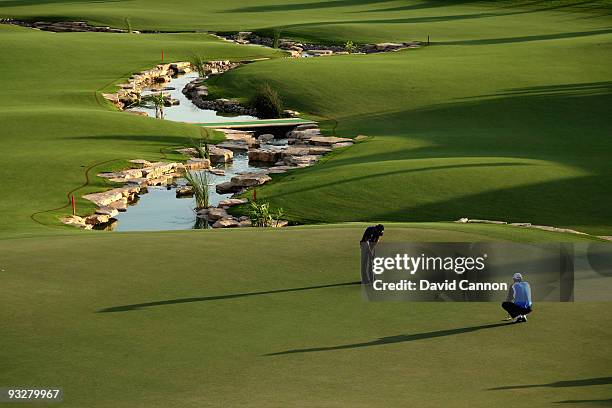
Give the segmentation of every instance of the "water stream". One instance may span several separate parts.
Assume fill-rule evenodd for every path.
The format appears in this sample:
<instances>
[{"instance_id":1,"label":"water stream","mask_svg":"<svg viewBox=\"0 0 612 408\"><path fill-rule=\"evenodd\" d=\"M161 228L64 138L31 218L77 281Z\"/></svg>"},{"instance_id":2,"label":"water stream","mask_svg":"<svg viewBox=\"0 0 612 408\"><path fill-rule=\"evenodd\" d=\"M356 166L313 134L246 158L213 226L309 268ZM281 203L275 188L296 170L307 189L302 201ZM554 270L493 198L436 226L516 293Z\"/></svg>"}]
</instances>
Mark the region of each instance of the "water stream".
<instances>
[{"instance_id":1,"label":"water stream","mask_svg":"<svg viewBox=\"0 0 612 408\"><path fill-rule=\"evenodd\" d=\"M146 191L142 191L138 201L129 206L128 211L120 213L114 217L117 221L110 228L116 231L136 231L177 230L209 228L207 223L197 218L194 210L196 206L195 197L176 198L176 186L147 187ZM201 109L195 106L182 92L183 87L198 76L197 73L190 73L174 79L167 85L164 92L180 102L179 106L164 107L164 119L168 120L195 123L250 121L258 120L258 118L249 116L221 116L216 111ZM233 162L215 165L214 168L224 170L225 175L218 175L208 172L209 188L209 202L211 206L216 206L221 200L231 197L232 194L218 194L215 190L215 185L228 181L237 173L262 171L261 163L256 166L250 164L247 154L234 152ZM275 140L261 147L272 147L280 149L286 147L286 140L280 139ZM155 117L155 109L134 108L130 110L146 112L150 116ZM185 179L178 179L175 183L179 186L185 186ZM141 94L145 95L160 89L147 89ZM260 134L266 130L260 130L256 133Z\"/></svg>"}]
</instances>

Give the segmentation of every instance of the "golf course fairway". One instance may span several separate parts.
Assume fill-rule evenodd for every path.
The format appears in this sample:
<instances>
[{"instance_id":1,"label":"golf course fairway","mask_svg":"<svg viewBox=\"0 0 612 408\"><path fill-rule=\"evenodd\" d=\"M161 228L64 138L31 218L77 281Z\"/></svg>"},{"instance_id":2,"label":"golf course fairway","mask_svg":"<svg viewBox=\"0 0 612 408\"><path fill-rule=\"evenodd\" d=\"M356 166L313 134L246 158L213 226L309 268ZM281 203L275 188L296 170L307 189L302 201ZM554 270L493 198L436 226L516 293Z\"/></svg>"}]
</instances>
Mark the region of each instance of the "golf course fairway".
<instances>
[{"instance_id":1,"label":"golf course fairway","mask_svg":"<svg viewBox=\"0 0 612 408\"><path fill-rule=\"evenodd\" d=\"M612 236L612 1L262 0L193 1L125 0L116 1L0 0L0 18L28 21L85 21L92 25L138 30L143 33L53 32L0 23L0 127L2 191L0 211L0 395L3 387L61 387L62 403L35 402L35 406L80 407L404 407L609 406L612 401L612 302L536 302L527 324L503 323L504 311L495 302L367 302L359 285L359 242L366 226L385 224L384 242L428 242L603 243ZM195 54L207 60L254 61L207 80L210 97L248 101L260 84L267 83L281 96L286 109L299 111L301 118L318 122L325 136L358 138L352 146L334 150L311 167L276 175L256 193L294 225L286 228L249 228L140 232L87 231L60 224L71 212L69 196L74 195L77 215L91 215L96 207L81 196L117 186L95 174L128 168L128 160L179 161L185 158L174 151L201 135L199 126L127 114L103 98L133 74L166 62L189 61ZM280 49L232 43L209 34L247 31L325 45L422 41L424 46L394 52L293 59ZM463 217L573 229L584 234L553 232L513 225L453 222ZM211 143L221 142L221 133L213 133Z\"/></svg>"}]
</instances>

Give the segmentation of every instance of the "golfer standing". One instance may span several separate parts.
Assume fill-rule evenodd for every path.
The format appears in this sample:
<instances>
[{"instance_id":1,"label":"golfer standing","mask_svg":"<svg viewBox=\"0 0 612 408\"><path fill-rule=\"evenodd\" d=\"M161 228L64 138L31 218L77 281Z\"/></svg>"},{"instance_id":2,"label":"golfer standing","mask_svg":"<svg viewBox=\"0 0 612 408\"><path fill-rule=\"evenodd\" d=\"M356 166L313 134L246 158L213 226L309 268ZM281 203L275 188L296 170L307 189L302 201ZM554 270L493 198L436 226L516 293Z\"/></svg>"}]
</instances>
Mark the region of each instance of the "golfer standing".
<instances>
[{"instance_id":1,"label":"golfer standing","mask_svg":"<svg viewBox=\"0 0 612 408\"><path fill-rule=\"evenodd\" d=\"M511 318L513 323L522 322L526 322L527 320L526 315L532 311L531 292L530 286L528 282L524 281L520 273L515 273L513 276L513 284L509 290L506 301L502 303L502 308L507 311Z\"/></svg>"},{"instance_id":2,"label":"golfer standing","mask_svg":"<svg viewBox=\"0 0 612 408\"><path fill-rule=\"evenodd\" d=\"M361 250L361 278L362 284L371 284L373 280L372 263L373 261L375 248L383 234L384 228L383 224L379 224L374 226L371 226L366 229L360 242Z\"/></svg>"}]
</instances>

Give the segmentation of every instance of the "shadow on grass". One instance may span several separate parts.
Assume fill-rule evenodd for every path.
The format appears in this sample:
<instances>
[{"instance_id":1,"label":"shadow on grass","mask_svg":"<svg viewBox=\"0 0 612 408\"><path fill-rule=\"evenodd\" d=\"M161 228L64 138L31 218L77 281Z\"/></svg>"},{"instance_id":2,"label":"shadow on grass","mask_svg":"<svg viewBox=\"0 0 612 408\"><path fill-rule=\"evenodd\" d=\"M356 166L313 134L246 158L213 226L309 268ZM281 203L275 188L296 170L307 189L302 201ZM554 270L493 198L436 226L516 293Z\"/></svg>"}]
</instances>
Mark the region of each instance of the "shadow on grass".
<instances>
[{"instance_id":1,"label":"shadow on grass","mask_svg":"<svg viewBox=\"0 0 612 408\"><path fill-rule=\"evenodd\" d=\"M453 329L436 331L414 334L383 337L372 341L366 342L354 343L335 346L295 349L273 353L266 354L265 356L273 356L291 354L330 351L352 349L390 344L401 343L420 340L447 336L473 332L485 329L489 329L509 325L509 323L498 323Z\"/></svg>"},{"instance_id":2,"label":"shadow on grass","mask_svg":"<svg viewBox=\"0 0 612 408\"><path fill-rule=\"evenodd\" d=\"M490 390L511 390L531 388L550 387L556 388L573 387L589 386L598 385L605 385L612 384L612 377L600 377L596 378L593 378L576 380L560 381L549 383L542 384L520 385L498 387L489 389Z\"/></svg>"},{"instance_id":3,"label":"shadow on grass","mask_svg":"<svg viewBox=\"0 0 612 408\"><path fill-rule=\"evenodd\" d=\"M587 404L591 405L592 404L595 406L612 406L612 398L610 399L601 399L579 400L571 400L557 401L554 403L559 404Z\"/></svg>"},{"instance_id":4,"label":"shadow on grass","mask_svg":"<svg viewBox=\"0 0 612 408\"><path fill-rule=\"evenodd\" d=\"M440 42L436 42L437 45L492 45L497 44L518 43L535 41L552 40L585 37L612 33L612 29L603 29L598 30L575 32L570 32L551 34L547 34L526 36L522 36L502 38L477 39L471 40L446 41Z\"/></svg>"},{"instance_id":5,"label":"shadow on grass","mask_svg":"<svg viewBox=\"0 0 612 408\"><path fill-rule=\"evenodd\" d=\"M232 299L253 296L272 294L295 292L320 289L353 285L360 285L360 282L347 282L342 283L303 287L255 292L242 293L223 295L185 298L173 299L168 300L134 304L111 307L99 310L95 313L106 313L130 311L150 307L187 303L211 301Z\"/></svg>"}]
</instances>

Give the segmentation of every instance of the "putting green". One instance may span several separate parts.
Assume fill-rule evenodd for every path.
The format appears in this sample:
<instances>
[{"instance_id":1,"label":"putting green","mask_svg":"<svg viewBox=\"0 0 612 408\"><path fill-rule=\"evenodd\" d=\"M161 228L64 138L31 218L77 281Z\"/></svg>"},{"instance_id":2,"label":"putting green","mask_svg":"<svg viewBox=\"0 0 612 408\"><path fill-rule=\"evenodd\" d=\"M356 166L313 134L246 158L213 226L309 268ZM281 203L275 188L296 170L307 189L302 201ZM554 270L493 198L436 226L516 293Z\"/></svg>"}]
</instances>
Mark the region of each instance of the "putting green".
<instances>
[{"instance_id":1,"label":"putting green","mask_svg":"<svg viewBox=\"0 0 612 408\"><path fill-rule=\"evenodd\" d=\"M559 401L609 398L610 381L596 385L599 378L610 378L611 355L609 303L538 304L527 325L505 326L500 320L505 316L497 303L366 303L361 297L359 286L350 284L358 279L358 241L364 226L358 224L262 231L252 229L151 233L88 233L60 238L54 236L0 240L3 284L0 306L3 313L0 347L6 357L1 360L0 383L28 386L44 384L65 387L65 407L165 407L238 406L403 406L436 407L444 405L485 407L505 404L509 399L519 405L544 406ZM388 225L384 238L389 241L476 241L502 239L546 241L560 235L529 230L528 237L511 227L445 224Z\"/></svg>"}]
</instances>

